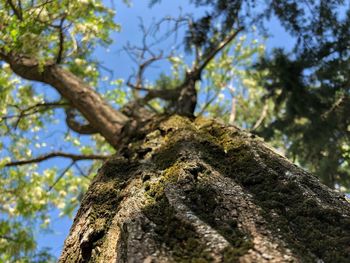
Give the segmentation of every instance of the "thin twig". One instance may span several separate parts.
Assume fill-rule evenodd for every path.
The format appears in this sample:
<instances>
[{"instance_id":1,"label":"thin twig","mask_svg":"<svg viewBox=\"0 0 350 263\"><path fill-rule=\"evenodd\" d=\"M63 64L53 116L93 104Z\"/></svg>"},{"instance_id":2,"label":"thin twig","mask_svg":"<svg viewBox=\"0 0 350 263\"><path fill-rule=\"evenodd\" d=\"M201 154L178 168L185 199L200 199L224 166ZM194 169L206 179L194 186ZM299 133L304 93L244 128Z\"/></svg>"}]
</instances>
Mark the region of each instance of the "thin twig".
<instances>
[{"instance_id":1,"label":"thin twig","mask_svg":"<svg viewBox=\"0 0 350 263\"><path fill-rule=\"evenodd\" d=\"M198 115L198 116L202 116L207 108L211 105L209 104L213 104L212 103L218 96L221 90L217 90L213 97L212 96L209 100L209 96L207 96L206 102L204 106L203 105L202 109ZM208 93L209 95L209 92Z\"/></svg>"},{"instance_id":2,"label":"thin twig","mask_svg":"<svg viewBox=\"0 0 350 263\"><path fill-rule=\"evenodd\" d=\"M57 183L62 179L65 174L75 163L75 161L72 161L61 173L57 178L53 184L49 186L48 191L46 192L50 192Z\"/></svg>"},{"instance_id":3,"label":"thin twig","mask_svg":"<svg viewBox=\"0 0 350 263\"><path fill-rule=\"evenodd\" d=\"M59 49L56 60L56 63L59 64L62 62L64 50L64 37L63 26L65 19L65 15L61 18L59 26Z\"/></svg>"},{"instance_id":4,"label":"thin twig","mask_svg":"<svg viewBox=\"0 0 350 263\"><path fill-rule=\"evenodd\" d=\"M21 160L10 162L5 165L5 167L10 167L24 165L35 163L37 163L45 161L49 159L61 157L59 158L67 158L73 160L71 161L91 160L105 160L110 156L104 155L93 155L95 154L88 155L84 155L76 154L61 152L53 152L31 159L25 160Z\"/></svg>"},{"instance_id":5,"label":"thin twig","mask_svg":"<svg viewBox=\"0 0 350 263\"><path fill-rule=\"evenodd\" d=\"M52 102L38 103L34 105L28 107L24 109L22 109L17 105L9 105L7 106L16 108L19 112L19 114L13 115L0 116L0 121L5 121L9 119L17 118L17 119L14 125L13 125L15 129L17 128L19 123L22 119L22 118L33 115L37 113L57 107L65 107L69 105L68 103L63 103L58 101L56 102Z\"/></svg>"},{"instance_id":6,"label":"thin twig","mask_svg":"<svg viewBox=\"0 0 350 263\"><path fill-rule=\"evenodd\" d=\"M245 28L243 27L241 27L234 31L229 35L221 42L214 48L204 57L202 62L198 62L201 64L199 65L197 65L197 70L199 75L200 74L211 60L223 49L234 39L235 39L238 34Z\"/></svg>"},{"instance_id":7,"label":"thin twig","mask_svg":"<svg viewBox=\"0 0 350 263\"><path fill-rule=\"evenodd\" d=\"M74 165L82 176L87 179L90 180L90 179L84 172L78 164L78 163L75 162Z\"/></svg>"}]
</instances>

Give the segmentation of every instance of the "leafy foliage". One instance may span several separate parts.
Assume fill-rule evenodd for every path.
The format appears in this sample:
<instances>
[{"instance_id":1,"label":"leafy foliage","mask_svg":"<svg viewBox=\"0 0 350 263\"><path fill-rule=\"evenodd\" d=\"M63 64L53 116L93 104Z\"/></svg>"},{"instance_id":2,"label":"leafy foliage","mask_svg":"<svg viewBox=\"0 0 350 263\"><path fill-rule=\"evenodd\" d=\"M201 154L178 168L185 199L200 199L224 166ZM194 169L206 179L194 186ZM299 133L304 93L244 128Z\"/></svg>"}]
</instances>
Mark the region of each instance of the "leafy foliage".
<instances>
[{"instance_id":1,"label":"leafy foliage","mask_svg":"<svg viewBox=\"0 0 350 263\"><path fill-rule=\"evenodd\" d=\"M261 118L261 122L266 122L269 117L269 112L272 112L272 103L263 99L267 93L265 89L259 85L260 80L268 73L263 71L249 70L256 61L265 54L265 47L262 40L257 38L248 40L246 36L242 36L231 43L216 59L212 60L206 68L203 77L204 81L200 82L200 93L205 94L199 114L209 115L209 116L222 119L228 123L234 124L246 129L255 129L254 126L259 124L259 118Z\"/></svg>"},{"instance_id":2,"label":"leafy foliage","mask_svg":"<svg viewBox=\"0 0 350 263\"><path fill-rule=\"evenodd\" d=\"M322 1L271 0L262 5L253 0L193 0L189 2L204 10L201 16L174 20L177 25L186 20L187 27L184 33L184 50L191 54L184 56L181 51L173 52L166 58L171 67L170 72L157 76L140 77L140 81L146 83L145 90L165 90L170 92L180 85L191 68L188 57L195 56L199 59L206 56L234 30L243 27L247 35L234 39L216 56L207 64L196 87L199 94L196 114L214 117L257 133L267 139L302 165L319 175L327 184L344 189L350 187L349 170L350 146L349 142L350 122L347 114L350 108L349 91L349 73L350 11L343 9L344 0ZM61 159L57 162L38 163L34 161L22 166L7 165L17 160L29 160L52 151L67 150L79 155L111 155L115 151L98 133L87 137L73 132L65 123L65 112L69 106L66 100L45 86L23 80L15 75L8 64L0 61L0 135L3 139L0 143L1 192L0 203L0 261L9 262L48 262L52 259L48 250L36 251L35 232L39 229L47 229L50 225L50 211L58 208L61 216L72 216L83 194L100 164L100 160L81 161ZM100 61L93 57L95 49L100 46L105 47L112 43L111 33L121 28L114 20L114 11L99 0L19 1L0 0L0 53L16 53L37 59L42 68L46 62L59 64L89 84L111 105L118 109L142 93L135 93L126 80L105 78L101 72ZM271 54L265 54L264 39L260 35L265 19L276 15L283 25L298 41L292 55L277 49ZM171 102L156 98L150 101L148 106L158 113L165 113ZM140 58L146 53L153 54L154 61L160 59L146 48L134 51ZM154 5L162 1L152 0L149 5ZM84 118L78 114L77 118L83 122Z\"/></svg>"},{"instance_id":3,"label":"leafy foliage","mask_svg":"<svg viewBox=\"0 0 350 263\"><path fill-rule=\"evenodd\" d=\"M72 216L96 169L100 166L100 162L71 163L63 161L56 165L39 164L34 162L24 166L6 167L7 163L17 160L31 159L36 156L61 149L75 149L76 154L107 153L114 151L100 136L94 135L87 141L68 130L62 122L63 112L66 104L57 93L42 86L21 79L14 75L8 64L0 62L2 68L0 72L0 135L2 139L0 146L1 188L0 209L0 262L49 262L52 258L47 250L37 251L34 233L41 229L47 229L50 225L50 210L59 208L61 216ZM0 50L6 52L16 52L37 58L41 62L56 60L63 64L72 72L95 86L99 80L98 62L90 56L98 45L107 45L111 43L110 32L120 28L114 21L114 11L103 5L102 1L76 0L74 1L19 1L20 5L7 1L0 1ZM123 93L118 89L105 94L108 101L113 101ZM57 141L63 142L57 146Z\"/></svg>"},{"instance_id":4,"label":"leafy foliage","mask_svg":"<svg viewBox=\"0 0 350 263\"><path fill-rule=\"evenodd\" d=\"M192 1L198 6L211 7L205 16L198 20L198 36L205 46L215 30L215 24L218 20L224 22L219 24L225 32L225 25L236 23L246 26L253 23L262 31L266 30L263 22L272 17L277 17L282 25L296 41L293 51L288 54L282 50L275 50L264 58L256 68L258 72L264 72L269 75L261 79L260 86L264 86L269 94L268 98L272 99L276 105L274 115L269 124L265 123L257 132L272 143L283 142L286 154L304 167L317 174L328 186L338 188L345 192L349 187L349 119L347 113L349 109L349 78L350 10L346 1L340 0L325 1L321 0L308 0L304 1L290 0L271 0L259 4L254 1L200 1ZM192 43L191 36L187 43Z\"/></svg>"}]
</instances>

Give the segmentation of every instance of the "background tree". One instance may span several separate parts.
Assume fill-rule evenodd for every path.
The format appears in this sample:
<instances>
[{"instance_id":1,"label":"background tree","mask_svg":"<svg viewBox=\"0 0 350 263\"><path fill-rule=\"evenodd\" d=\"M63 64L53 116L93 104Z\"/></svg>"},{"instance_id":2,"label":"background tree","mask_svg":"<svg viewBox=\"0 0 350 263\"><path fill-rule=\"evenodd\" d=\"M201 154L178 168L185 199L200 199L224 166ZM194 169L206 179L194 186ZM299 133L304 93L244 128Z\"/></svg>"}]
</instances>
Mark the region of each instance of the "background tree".
<instances>
[{"instance_id":1,"label":"background tree","mask_svg":"<svg viewBox=\"0 0 350 263\"><path fill-rule=\"evenodd\" d=\"M269 77L263 79L261 86L265 87L276 104L274 121L265 123L265 130L262 125L256 133L273 143L284 141L286 155L318 175L324 183L333 188L341 189L346 192L349 184L348 153L349 138L347 110L348 83L347 68L349 56L349 8L343 0L327 1L268 1L266 6L253 1L192 1L198 6L213 6L212 11L198 20L196 25L201 34L203 41L211 37L212 30L205 30L218 20L223 21L223 31L236 21L236 7L242 5L244 11L238 14L240 20L249 25L254 24L264 31L264 18L277 17L283 26L296 41L294 49L288 54L282 50L276 50L260 62L258 68L262 70L267 69Z\"/></svg>"},{"instance_id":2,"label":"background tree","mask_svg":"<svg viewBox=\"0 0 350 263\"><path fill-rule=\"evenodd\" d=\"M47 255L33 252L35 245L28 227L23 228L20 223L36 224L38 216L44 224L48 223L47 211L52 206L58 206L64 214L72 214L98 165L82 167L83 160L104 160L116 150L125 157L131 157L135 152L125 147L141 138L153 129L148 125L160 116L178 114L191 117L197 107L197 115L211 115L253 130L260 128L271 119L272 101L258 83L270 73L267 67L247 73L244 69L251 63L247 59L262 55L263 47L254 41L248 47L243 45L244 38L238 38L238 34L248 30L255 24L259 25L261 14L254 15L254 1L194 1L197 6L212 6L204 16L197 19L187 15L177 18L165 19L149 28L142 26L144 37L141 47L128 45L125 49L138 65L135 75L124 83L119 80L112 82L117 88L103 91L104 82L100 78L100 70L104 69L93 56L93 50L98 45L110 44L109 33L119 28L113 21L113 12L98 1L63 1L59 2L43 1L1 1L2 19L1 26L1 58L4 63L1 75L2 124L4 157L2 164L5 169L3 184L4 194L1 207L5 214L1 228L3 259L25 260L29 257L45 261ZM171 22L175 33L179 27L186 26L186 50L193 53L193 64L186 65L178 55L171 52L167 54L154 52L148 38L167 22ZM48 153L45 145L38 139L56 128L55 123L56 119L65 119L67 130L63 132L66 146ZM152 83L146 81L145 71L151 64L167 58L173 67L173 76L162 75ZM60 171L54 168L41 169L38 163L56 157L62 157L72 161ZM59 94L47 90L46 86L37 85L24 80L37 81L54 88ZM73 153L62 151L68 146L70 150L73 144L77 149ZM75 133L92 136L88 140L77 137ZM197 89L205 91L206 97L197 96ZM30 148L36 147L38 151L33 157ZM228 104L223 97L232 95ZM77 172L84 177L75 177ZM276 1L275 10L280 7ZM202 100L204 104L195 105ZM132 96L127 94L130 88Z\"/></svg>"},{"instance_id":3,"label":"background tree","mask_svg":"<svg viewBox=\"0 0 350 263\"><path fill-rule=\"evenodd\" d=\"M260 68L269 69L270 76L264 80L264 85L269 91L278 107L279 113L277 118L260 133L266 138L271 138L277 133L283 133L288 143L288 156L319 176L328 186L338 188L346 192L349 186L349 161L348 157L349 135L348 101L349 87L349 81L347 71L349 56L349 8L344 1L291 1L286 5L282 2L276 1L274 5L276 14L284 25L296 37L297 42L292 54L288 54L280 50L275 51L269 59L264 59L260 64Z\"/></svg>"}]
</instances>

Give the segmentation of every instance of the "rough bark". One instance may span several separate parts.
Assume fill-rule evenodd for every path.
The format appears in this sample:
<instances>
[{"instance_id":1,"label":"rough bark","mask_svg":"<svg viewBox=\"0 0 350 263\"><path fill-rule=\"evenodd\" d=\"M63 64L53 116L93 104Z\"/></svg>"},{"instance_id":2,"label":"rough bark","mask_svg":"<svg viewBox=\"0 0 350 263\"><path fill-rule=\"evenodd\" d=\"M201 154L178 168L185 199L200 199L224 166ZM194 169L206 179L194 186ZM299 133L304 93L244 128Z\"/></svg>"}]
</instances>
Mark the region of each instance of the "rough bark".
<instances>
[{"instance_id":1,"label":"rough bark","mask_svg":"<svg viewBox=\"0 0 350 263\"><path fill-rule=\"evenodd\" d=\"M268 147L259 139L232 126L226 126L214 121L203 119L190 120L182 117L174 116L159 122L153 131L146 136L129 144L128 149L106 162L95 178L83 200L63 249L59 262L350 262L350 205L344 197L323 185L312 175L299 168Z\"/></svg>"}]
</instances>

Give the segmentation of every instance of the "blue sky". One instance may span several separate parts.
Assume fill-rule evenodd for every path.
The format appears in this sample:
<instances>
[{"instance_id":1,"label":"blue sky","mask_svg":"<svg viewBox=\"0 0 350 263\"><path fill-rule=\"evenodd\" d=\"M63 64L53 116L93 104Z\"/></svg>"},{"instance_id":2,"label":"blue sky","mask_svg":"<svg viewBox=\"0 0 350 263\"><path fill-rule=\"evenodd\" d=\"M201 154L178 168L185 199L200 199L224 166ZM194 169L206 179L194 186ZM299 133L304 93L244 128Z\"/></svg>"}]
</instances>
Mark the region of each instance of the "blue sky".
<instances>
[{"instance_id":1,"label":"blue sky","mask_svg":"<svg viewBox=\"0 0 350 263\"><path fill-rule=\"evenodd\" d=\"M122 28L121 32L113 34L113 38L114 42L108 50L100 48L95 52L96 57L100 60L104 62L104 66L113 70L113 78L117 79L120 78L127 79L132 72L133 65L130 59L121 49L128 41L135 44L139 43L141 36L139 26L139 21L138 17L142 17L146 25L150 24L153 19L158 20L163 17L169 15L176 16L179 12L180 5L184 7L182 12L187 13L201 14L201 10L197 10L192 6L188 5L189 0L179 0L177 1L163 0L163 3L155 6L151 9L148 8L148 1L135 0L131 8L128 7L120 1L114 1L115 8L117 13L116 17L116 21L121 24ZM60 218L57 211L52 211L52 232L38 234L38 242L39 248L48 247L52 248L51 252L58 257L62 249L64 240L68 234L72 221L67 218ZM276 20L271 20L268 25L269 29L273 34L266 42L267 49L270 50L275 47L283 47L287 49L291 48L293 43L292 39L284 31ZM159 72L168 70L165 63L161 63L158 68L154 68L149 74L155 76ZM55 161L48 163L48 165L54 164ZM111 4L110 0L105 3Z\"/></svg>"}]
</instances>

